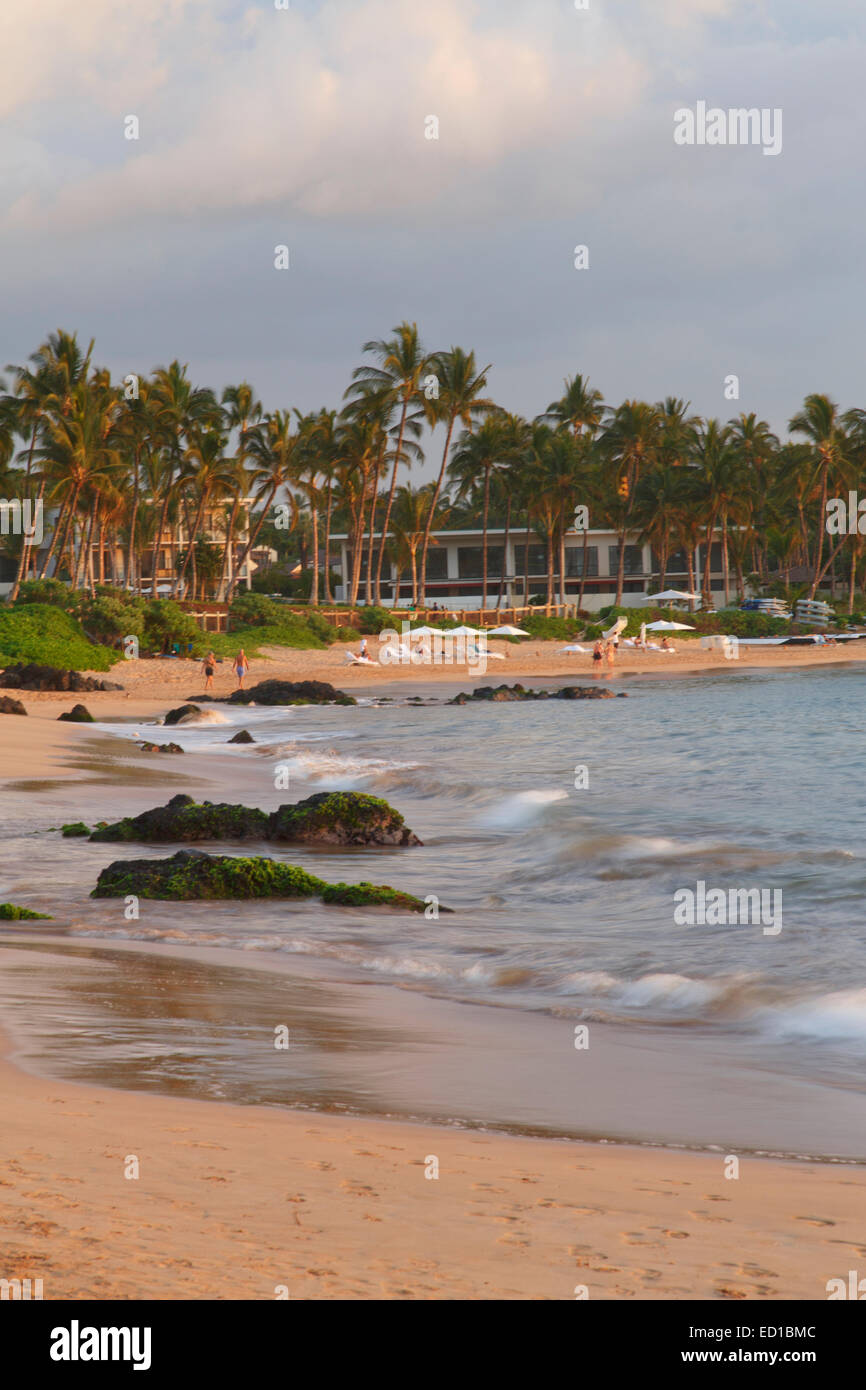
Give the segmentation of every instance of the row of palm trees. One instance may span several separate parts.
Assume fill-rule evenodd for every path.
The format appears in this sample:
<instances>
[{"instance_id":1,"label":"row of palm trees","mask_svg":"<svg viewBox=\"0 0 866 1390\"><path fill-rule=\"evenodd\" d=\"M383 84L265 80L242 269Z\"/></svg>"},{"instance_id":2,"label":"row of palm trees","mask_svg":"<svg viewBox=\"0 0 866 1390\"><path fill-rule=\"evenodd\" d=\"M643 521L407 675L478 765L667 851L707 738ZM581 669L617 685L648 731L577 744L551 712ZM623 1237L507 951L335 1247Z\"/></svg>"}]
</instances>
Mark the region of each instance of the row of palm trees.
<instances>
[{"instance_id":1,"label":"row of palm trees","mask_svg":"<svg viewBox=\"0 0 866 1390\"><path fill-rule=\"evenodd\" d=\"M462 348L427 352L415 324L403 323L388 338L366 342L340 409L266 411L246 381L217 393L194 385L179 361L116 384L72 334L57 331L0 385L0 482L4 496L40 502L55 519L48 544L40 548L19 537L13 599L26 578L64 573L73 587L94 589L97 583L154 584L166 536L185 535L172 578L172 592L231 599L266 522L294 533L311 560L310 604L333 601L328 563L334 533L349 532L352 558L347 600L379 603L391 593L391 564L411 580L413 600L424 602L433 532L449 524L482 528L482 594L503 602L504 559L491 574L489 532L496 527L499 558L519 531L528 565L530 543L542 542L546 557L546 599L566 601L566 541L578 508L587 508L592 528L609 527L617 536L616 602L622 601L629 540L652 543L662 587L674 553L684 554L689 583L710 607L711 544L720 538L725 592L733 574L740 595L750 574L766 581L805 566L814 596L821 584L835 584L842 563L851 607L864 578L861 535L826 536L826 500L855 490L866 468L866 410L841 411L827 395L811 394L789 422L790 441L780 441L754 413L723 422L694 416L685 400L606 402L582 374L565 380L563 394L532 421L505 410L486 395L488 371ZM403 478L435 438L441 446L434 480L416 489ZM584 533L578 604L584 599L588 537ZM701 574L692 572L702 546Z\"/></svg>"}]
</instances>

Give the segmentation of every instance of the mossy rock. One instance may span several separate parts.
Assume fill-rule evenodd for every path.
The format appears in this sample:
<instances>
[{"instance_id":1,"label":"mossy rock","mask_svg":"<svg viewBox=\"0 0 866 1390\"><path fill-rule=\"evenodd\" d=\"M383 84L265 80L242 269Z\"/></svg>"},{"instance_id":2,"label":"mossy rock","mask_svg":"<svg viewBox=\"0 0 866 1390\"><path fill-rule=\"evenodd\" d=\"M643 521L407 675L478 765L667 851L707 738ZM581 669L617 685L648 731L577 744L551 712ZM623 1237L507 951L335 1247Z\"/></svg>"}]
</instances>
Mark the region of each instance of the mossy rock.
<instances>
[{"instance_id":1,"label":"mossy rock","mask_svg":"<svg viewBox=\"0 0 866 1390\"><path fill-rule=\"evenodd\" d=\"M58 721L62 721L84 723L90 723L94 722L93 717L83 704L76 704L70 711L62 713L58 716Z\"/></svg>"},{"instance_id":2,"label":"mossy rock","mask_svg":"<svg viewBox=\"0 0 866 1390\"><path fill-rule=\"evenodd\" d=\"M23 716L27 716L27 710L22 702L8 696L2 696L0 699L0 714L7 714Z\"/></svg>"},{"instance_id":3,"label":"mossy rock","mask_svg":"<svg viewBox=\"0 0 866 1390\"><path fill-rule=\"evenodd\" d=\"M82 822L64 824L61 832L64 837L81 837L90 835L90 828Z\"/></svg>"},{"instance_id":4,"label":"mossy rock","mask_svg":"<svg viewBox=\"0 0 866 1390\"><path fill-rule=\"evenodd\" d=\"M184 793L175 796L163 807L158 807L93 832L92 840L108 842L192 842L202 840L264 840L338 846L418 846L422 842L405 824L403 817L386 800L355 792L317 793L295 805L284 805L271 814L241 805L200 803Z\"/></svg>"},{"instance_id":5,"label":"mossy rock","mask_svg":"<svg viewBox=\"0 0 866 1390\"><path fill-rule=\"evenodd\" d=\"M196 850L183 850L165 860L117 860L102 871L91 897L104 898L135 896L140 898L179 901L194 901L223 899L244 900L265 898L304 899L319 897L330 903L354 906L387 905L423 913L425 904L420 900L383 885L329 885L301 868L264 857L235 858L209 855Z\"/></svg>"},{"instance_id":6,"label":"mossy rock","mask_svg":"<svg viewBox=\"0 0 866 1390\"><path fill-rule=\"evenodd\" d=\"M271 817L270 837L276 840L334 845L388 845L399 846L420 845L421 841L405 824L403 816L383 799L356 792L331 792L315 794L293 805L282 805Z\"/></svg>"},{"instance_id":7,"label":"mossy rock","mask_svg":"<svg viewBox=\"0 0 866 1390\"><path fill-rule=\"evenodd\" d=\"M253 704L266 706L320 704L355 705L356 699L326 682L314 681L290 682L277 679L268 679L247 689L236 691L222 702L237 705Z\"/></svg>"},{"instance_id":8,"label":"mossy rock","mask_svg":"<svg viewBox=\"0 0 866 1390\"><path fill-rule=\"evenodd\" d=\"M160 843L206 840L268 839L270 817L264 811L231 804L198 803L188 795L178 794L163 807L158 807L97 830L90 836L93 841L114 842L138 841Z\"/></svg>"},{"instance_id":9,"label":"mossy rock","mask_svg":"<svg viewBox=\"0 0 866 1390\"><path fill-rule=\"evenodd\" d=\"M10 903L2 903L0 907L0 920L54 920L47 914L41 913Z\"/></svg>"},{"instance_id":10,"label":"mossy rock","mask_svg":"<svg viewBox=\"0 0 866 1390\"><path fill-rule=\"evenodd\" d=\"M363 881L359 884L349 885L342 883L324 886L321 896L325 903L358 907L374 905L383 905L397 907L416 912L424 912L425 903L412 895L391 888L385 885L376 885ZM440 906L439 912L451 913L452 909Z\"/></svg>"}]
</instances>

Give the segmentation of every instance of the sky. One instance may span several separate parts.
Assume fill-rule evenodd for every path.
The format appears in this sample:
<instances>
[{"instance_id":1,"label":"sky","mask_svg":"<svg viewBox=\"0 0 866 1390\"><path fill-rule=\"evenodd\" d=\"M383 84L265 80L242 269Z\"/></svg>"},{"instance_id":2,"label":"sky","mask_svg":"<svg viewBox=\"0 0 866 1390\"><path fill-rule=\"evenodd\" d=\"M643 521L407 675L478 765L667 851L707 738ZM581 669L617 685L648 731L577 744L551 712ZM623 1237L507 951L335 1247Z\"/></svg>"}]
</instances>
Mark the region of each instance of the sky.
<instances>
[{"instance_id":1,"label":"sky","mask_svg":"<svg viewBox=\"0 0 866 1390\"><path fill-rule=\"evenodd\" d=\"M609 402L681 396L706 417L754 410L781 433L807 391L826 391L844 407L866 404L862 366L866 12L861 0L594 0L583 10L571 0L288 0L135 0L38 0L5 0L0 11L0 364L21 362L57 327L96 341L94 360L120 377L180 359L198 385L252 382L267 408L338 406L366 340L386 337L401 320L415 321L429 350L458 344L489 365L489 394L507 409L533 416L561 394L563 378L582 371ZM767 156L760 145L677 145L675 112L699 104L781 111L782 149ZM288 246L289 269L275 268L277 246ZM576 246L587 247L588 267L575 268Z\"/></svg>"}]
</instances>

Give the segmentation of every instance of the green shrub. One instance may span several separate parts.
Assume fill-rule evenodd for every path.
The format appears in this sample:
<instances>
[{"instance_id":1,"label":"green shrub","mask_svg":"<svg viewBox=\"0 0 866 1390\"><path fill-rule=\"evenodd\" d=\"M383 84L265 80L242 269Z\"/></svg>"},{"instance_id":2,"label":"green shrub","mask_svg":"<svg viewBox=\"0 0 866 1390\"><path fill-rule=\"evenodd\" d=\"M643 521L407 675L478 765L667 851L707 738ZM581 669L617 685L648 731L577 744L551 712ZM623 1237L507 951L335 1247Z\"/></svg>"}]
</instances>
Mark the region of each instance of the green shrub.
<instances>
[{"instance_id":1,"label":"green shrub","mask_svg":"<svg viewBox=\"0 0 866 1390\"><path fill-rule=\"evenodd\" d=\"M229 610L229 628L236 629L259 626L276 626L282 622L285 616L285 609L276 601L256 592L248 591L235 597Z\"/></svg>"},{"instance_id":2,"label":"green shrub","mask_svg":"<svg viewBox=\"0 0 866 1390\"><path fill-rule=\"evenodd\" d=\"M79 618L86 633L94 640L113 645L117 644L126 636L142 637L144 629L143 605L139 603L125 603L112 596L103 594L93 599L87 599L79 606Z\"/></svg>"},{"instance_id":3,"label":"green shrub","mask_svg":"<svg viewBox=\"0 0 866 1390\"><path fill-rule=\"evenodd\" d=\"M142 615L145 646L150 650L162 651L176 643L184 645L190 642L196 642L207 634L202 634L194 618L171 599L152 599L145 604Z\"/></svg>"},{"instance_id":4,"label":"green shrub","mask_svg":"<svg viewBox=\"0 0 866 1390\"><path fill-rule=\"evenodd\" d=\"M29 602L0 610L0 664L5 666L21 661L53 665L66 669L106 671L119 657L119 653L90 641L79 623L72 615L53 605Z\"/></svg>"},{"instance_id":5,"label":"green shrub","mask_svg":"<svg viewBox=\"0 0 866 1390\"><path fill-rule=\"evenodd\" d=\"M373 635L393 626L395 614L391 610L375 605L365 605L358 610L359 618L359 629L362 634Z\"/></svg>"},{"instance_id":6,"label":"green shrub","mask_svg":"<svg viewBox=\"0 0 866 1390\"><path fill-rule=\"evenodd\" d=\"M574 620L560 617L546 617L542 615L532 615L522 620L519 625L534 638L540 640L551 640L568 639L573 637L576 625Z\"/></svg>"},{"instance_id":7,"label":"green shrub","mask_svg":"<svg viewBox=\"0 0 866 1390\"><path fill-rule=\"evenodd\" d=\"M49 604L67 608L73 607L74 601L74 594L67 585L54 578L26 580L20 586L16 604Z\"/></svg>"}]
</instances>

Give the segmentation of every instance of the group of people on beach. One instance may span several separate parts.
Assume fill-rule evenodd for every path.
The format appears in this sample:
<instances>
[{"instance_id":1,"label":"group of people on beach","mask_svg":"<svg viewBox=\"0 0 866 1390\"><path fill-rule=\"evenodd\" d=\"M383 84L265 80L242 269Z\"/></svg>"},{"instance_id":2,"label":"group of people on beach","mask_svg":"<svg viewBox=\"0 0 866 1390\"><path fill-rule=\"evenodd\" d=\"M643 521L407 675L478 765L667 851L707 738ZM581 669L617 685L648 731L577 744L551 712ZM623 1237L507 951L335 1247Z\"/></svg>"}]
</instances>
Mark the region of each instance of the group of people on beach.
<instances>
[{"instance_id":1,"label":"group of people on beach","mask_svg":"<svg viewBox=\"0 0 866 1390\"><path fill-rule=\"evenodd\" d=\"M237 679L238 689L244 689L244 681L249 669L249 662L242 647L234 659L232 667ZM212 688L216 669L217 659L214 652L210 650L203 660L201 669L205 679L205 693Z\"/></svg>"}]
</instances>

